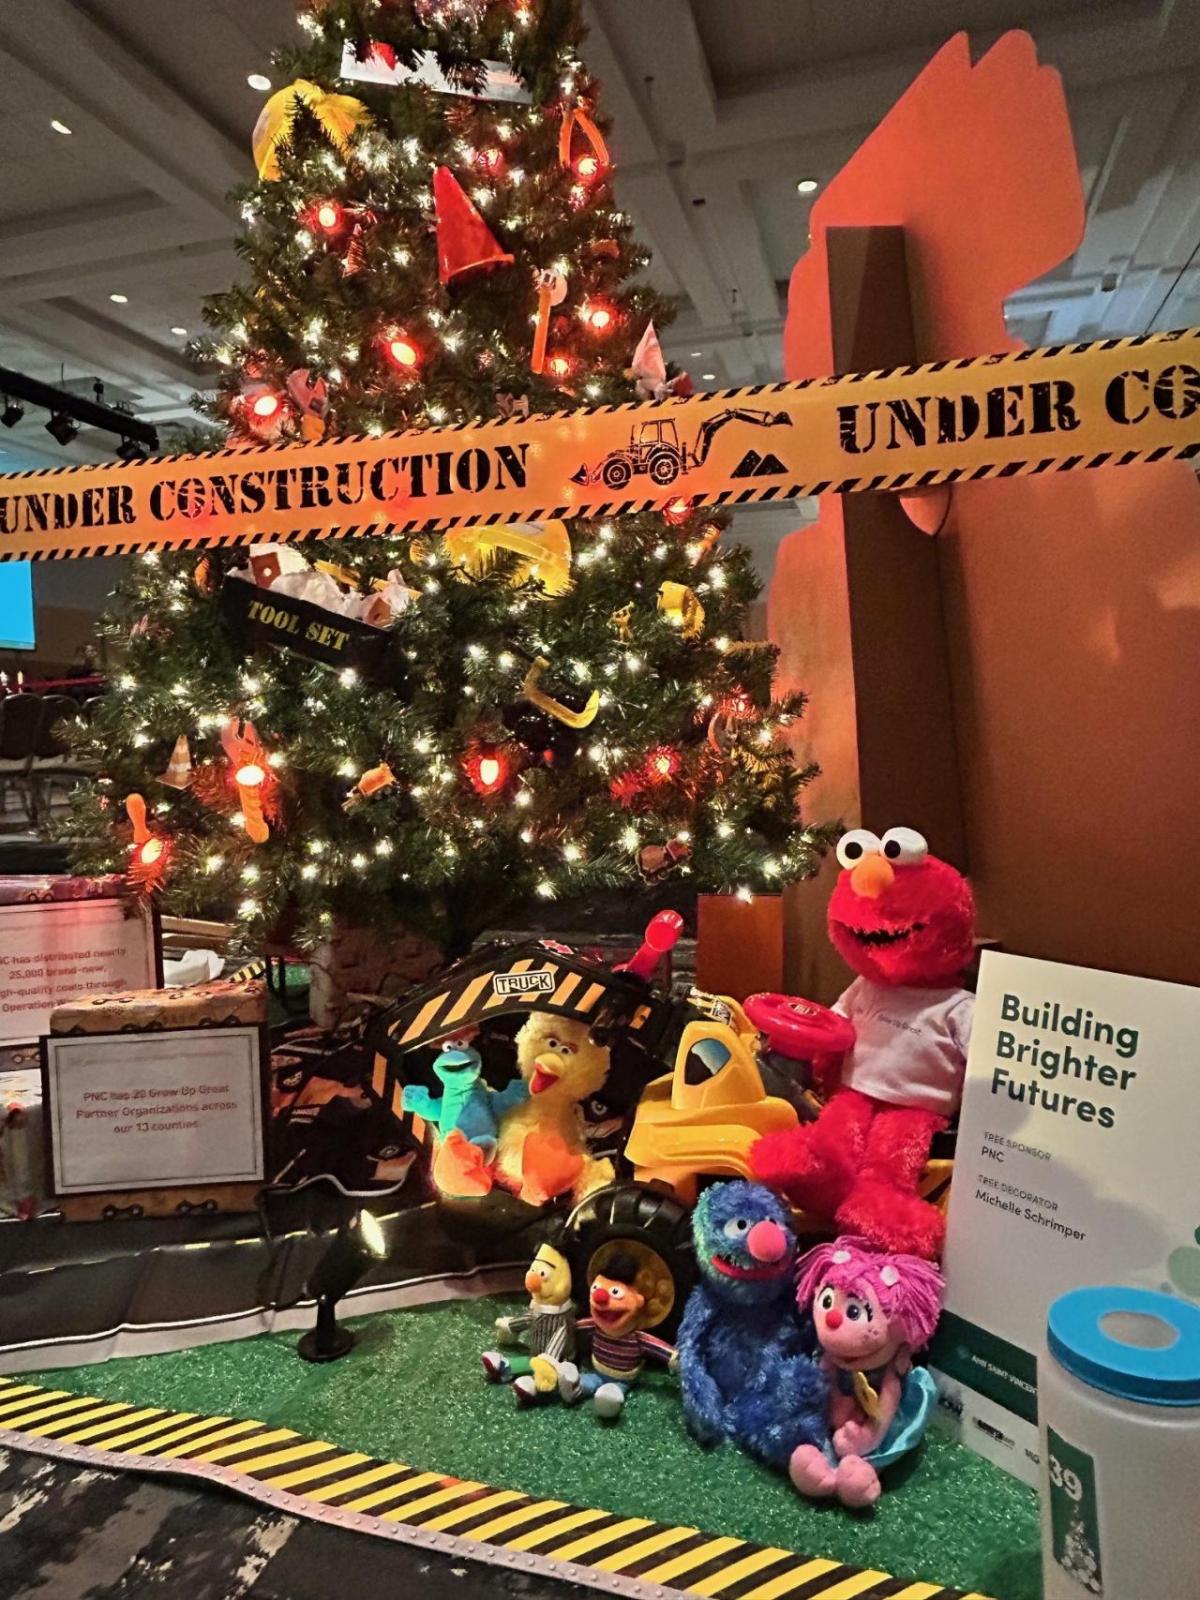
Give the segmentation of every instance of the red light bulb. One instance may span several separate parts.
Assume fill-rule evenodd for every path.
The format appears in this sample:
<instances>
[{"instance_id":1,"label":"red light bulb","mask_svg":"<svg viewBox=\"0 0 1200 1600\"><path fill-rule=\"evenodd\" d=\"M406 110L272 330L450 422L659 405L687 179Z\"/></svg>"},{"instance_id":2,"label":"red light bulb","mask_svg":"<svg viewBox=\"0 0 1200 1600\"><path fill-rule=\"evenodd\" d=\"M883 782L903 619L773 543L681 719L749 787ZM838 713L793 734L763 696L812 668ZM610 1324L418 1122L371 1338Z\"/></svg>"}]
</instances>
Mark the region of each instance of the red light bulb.
<instances>
[{"instance_id":1,"label":"red light bulb","mask_svg":"<svg viewBox=\"0 0 1200 1600\"><path fill-rule=\"evenodd\" d=\"M402 329L390 328L383 335L384 350L391 363L399 369L410 371L418 365L420 360L420 351L416 345Z\"/></svg>"},{"instance_id":2,"label":"red light bulb","mask_svg":"<svg viewBox=\"0 0 1200 1600\"><path fill-rule=\"evenodd\" d=\"M585 154L579 158L576 164L576 171L580 177L587 179L594 178L600 170L600 162L594 154Z\"/></svg>"},{"instance_id":3,"label":"red light bulb","mask_svg":"<svg viewBox=\"0 0 1200 1600\"><path fill-rule=\"evenodd\" d=\"M279 395L272 393L264 393L257 396L252 403L252 411L255 416L264 420L271 418L278 412L281 404L281 399Z\"/></svg>"},{"instance_id":4,"label":"red light bulb","mask_svg":"<svg viewBox=\"0 0 1200 1600\"><path fill-rule=\"evenodd\" d=\"M492 796L503 790L509 780L511 773L508 757L501 748L486 746L479 746L469 753L463 763L463 770L468 780L477 793L486 797Z\"/></svg>"},{"instance_id":5,"label":"red light bulb","mask_svg":"<svg viewBox=\"0 0 1200 1600\"><path fill-rule=\"evenodd\" d=\"M504 153L500 148L492 146L484 149L478 153L477 160L479 167L486 173L492 176L497 176L502 172L504 165Z\"/></svg>"},{"instance_id":6,"label":"red light bulb","mask_svg":"<svg viewBox=\"0 0 1200 1600\"><path fill-rule=\"evenodd\" d=\"M566 355L556 354L549 359L548 364L550 372L557 378L565 378L571 371L571 361Z\"/></svg>"},{"instance_id":7,"label":"red light bulb","mask_svg":"<svg viewBox=\"0 0 1200 1600\"><path fill-rule=\"evenodd\" d=\"M344 218L344 212L342 207L338 202L331 200L324 200L317 203L314 212L315 223L326 233L336 233L341 229Z\"/></svg>"},{"instance_id":8,"label":"red light bulb","mask_svg":"<svg viewBox=\"0 0 1200 1600\"><path fill-rule=\"evenodd\" d=\"M605 332L613 325L614 317L611 308L603 305L595 305L588 311L587 320L593 330L599 332Z\"/></svg>"}]
</instances>

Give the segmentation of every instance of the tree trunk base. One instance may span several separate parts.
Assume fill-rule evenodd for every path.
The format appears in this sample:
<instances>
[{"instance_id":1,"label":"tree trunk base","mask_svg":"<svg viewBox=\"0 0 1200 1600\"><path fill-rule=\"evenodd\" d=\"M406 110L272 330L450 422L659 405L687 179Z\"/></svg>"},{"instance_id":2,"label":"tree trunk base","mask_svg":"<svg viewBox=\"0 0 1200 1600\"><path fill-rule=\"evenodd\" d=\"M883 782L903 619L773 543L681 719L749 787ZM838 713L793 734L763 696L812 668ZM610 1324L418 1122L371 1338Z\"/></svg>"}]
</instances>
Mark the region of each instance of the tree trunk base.
<instances>
[{"instance_id":1,"label":"tree trunk base","mask_svg":"<svg viewBox=\"0 0 1200 1600\"><path fill-rule=\"evenodd\" d=\"M424 981L443 961L442 951L430 941L400 929L387 933L338 920L331 936L314 951L311 960L310 1016L318 1026L331 1029L350 1019L373 995L394 999L416 983Z\"/></svg>"}]
</instances>

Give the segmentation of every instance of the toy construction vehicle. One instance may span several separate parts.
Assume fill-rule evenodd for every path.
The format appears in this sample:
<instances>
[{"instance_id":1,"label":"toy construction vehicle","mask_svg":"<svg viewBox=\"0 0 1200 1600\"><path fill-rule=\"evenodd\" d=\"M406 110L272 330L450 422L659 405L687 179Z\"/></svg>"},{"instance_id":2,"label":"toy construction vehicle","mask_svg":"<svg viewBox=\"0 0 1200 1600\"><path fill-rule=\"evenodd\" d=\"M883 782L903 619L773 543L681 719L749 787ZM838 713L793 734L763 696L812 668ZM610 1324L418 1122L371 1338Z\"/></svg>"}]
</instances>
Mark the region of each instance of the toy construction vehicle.
<instances>
[{"instance_id":1,"label":"toy construction vehicle","mask_svg":"<svg viewBox=\"0 0 1200 1600\"><path fill-rule=\"evenodd\" d=\"M642 1086L625 1142L623 1165L632 1177L587 1194L572 1210L565 1199L540 1212L498 1189L480 1198L442 1202L472 1227L499 1226L516 1231L540 1220L565 1248L584 1285L616 1242L633 1250L657 1281L674 1284L674 1296L663 1325L673 1325L695 1277L688 1213L703 1180L750 1176L749 1151L759 1136L815 1114L816 1104L800 1087L788 1063L759 1055L760 1028L735 1000L687 990L662 994L650 982L660 961L674 945L682 924L676 912L664 912L651 922L639 953L622 966L612 970L555 942L535 940L483 950L379 1016L372 1029L373 1066L369 1091L404 1128L408 1139L431 1137L404 1109L403 1094L426 1047L502 1017L542 1012L583 1020L595 1034L634 1056ZM792 1014L784 1042L792 1047L828 1036L818 1023L833 1014L773 995L766 1000L805 1008Z\"/></svg>"},{"instance_id":2,"label":"toy construction vehicle","mask_svg":"<svg viewBox=\"0 0 1200 1600\"><path fill-rule=\"evenodd\" d=\"M581 466L571 479L582 486L601 482L608 488L620 491L637 475L647 475L658 487L668 487L682 474L703 464L717 434L730 422L740 421L756 427L791 426L789 413L738 407L716 413L702 423L692 446L680 442L675 421L669 417L640 422L634 426L628 446L612 451L592 467Z\"/></svg>"}]
</instances>

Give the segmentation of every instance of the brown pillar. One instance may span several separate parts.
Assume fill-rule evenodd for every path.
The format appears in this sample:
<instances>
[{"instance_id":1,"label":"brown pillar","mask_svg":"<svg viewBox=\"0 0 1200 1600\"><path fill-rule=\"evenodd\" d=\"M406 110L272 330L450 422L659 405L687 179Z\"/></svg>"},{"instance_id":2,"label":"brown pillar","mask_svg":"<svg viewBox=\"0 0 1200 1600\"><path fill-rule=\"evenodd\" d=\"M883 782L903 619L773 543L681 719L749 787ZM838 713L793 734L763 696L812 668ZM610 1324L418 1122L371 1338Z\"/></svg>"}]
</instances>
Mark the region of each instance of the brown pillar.
<instances>
[{"instance_id":1,"label":"brown pillar","mask_svg":"<svg viewBox=\"0 0 1200 1600\"><path fill-rule=\"evenodd\" d=\"M836 818L881 832L894 825L914 826L926 835L934 852L966 868L949 667L939 581L937 540L913 527L895 495L856 493L824 505L820 523L791 537L770 595L770 637L781 646L781 682L807 691L812 699L811 753L826 769L807 809L812 819ZM897 227L831 228L826 234L835 372L866 371L918 362L904 229ZM824 938L824 910L833 877L828 866L816 882L797 886L787 897L787 974L793 988L822 1000L837 992L846 974Z\"/></svg>"}]
</instances>

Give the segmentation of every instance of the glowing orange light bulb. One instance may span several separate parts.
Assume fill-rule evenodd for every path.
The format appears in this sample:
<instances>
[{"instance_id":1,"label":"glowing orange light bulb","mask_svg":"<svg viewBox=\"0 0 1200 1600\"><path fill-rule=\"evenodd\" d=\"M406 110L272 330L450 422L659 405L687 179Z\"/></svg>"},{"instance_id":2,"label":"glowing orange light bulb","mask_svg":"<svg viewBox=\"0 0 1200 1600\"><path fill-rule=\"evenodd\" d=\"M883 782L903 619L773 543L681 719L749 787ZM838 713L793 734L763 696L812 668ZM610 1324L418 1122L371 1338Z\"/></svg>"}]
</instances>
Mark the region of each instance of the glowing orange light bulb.
<instances>
[{"instance_id":1,"label":"glowing orange light bulb","mask_svg":"<svg viewBox=\"0 0 1200 1600\"><path fill-rule=\"evenodd\" d=\"M161 838L152 837L142 844L138 852L138 859L143 866L151 866L161 857L164 847L164 842Z\"/></svg>"},{"instance_id":2,"label":"glowing orange light bulb","mask_svg":"<svg viewBox=\"0 0 1200 1600\"><path fill-rule=\"evenodd\" d=\"M579 158L576 164L576 170L581 177L588 178L594 177L600 171L600 164L598 158L591 154L585 154Z\"/></svg>"},{"instance_id":3,"label":"glowing orange light bulb","mask_svg":"<svg viewBox=\"0 0 1200 1600\"><path fill-rule=\"evenodd\" d=\"M342 208L335 201L322 201L318 206L315 214L317 223L324 231L331 232L335 231L340 227L342 219Z\"/></svg>"},{"instance_id":4,"label":"glowing orange light bulb","mask_svg":"<svg viewBox=\"0 0 1200 1600\"><path fill-rule=\"evenodd\" d=\"M560 378L564 377L571 371L571 362L566 356L559 354L550 358L548 365L552 374Z\"/></svg>"},{"instance_id":5,"label":"glowing orange light bulb","mask_svg":"<svg viewBox=\"0 0 1200 1600\"><path fill-rule=\"evenodd\" d=\"M235 770L234 779L237 788L247 836L256 844L264 843L269 836L269 830L263 814L261 790L266 778L266 771L256 762L250 762L240 766Z\"/></svg>"},{"instance_id":6,"label":"glowing orange light bulb","mask_svg":"<svg viewBox=\"0 0 1200 1600\"><path fill-rule=\"evenodd\" d=\"M613 312L606 307L599 306L592 309L589 318L592 328L598 331L603 331L611 326L613 319Z\"/></svg>"},{"instance_id":7,"label":"glowing orange light bulb","mask_svg":"<svg viewBox=\"0 0 1200 1600\"><path fill-rule=\"evenodd\" d=\"M479 764L479 779L483 787L490 790L496 786L500 779L502 772L501 763L493 757L483 757Z\"/></svg>"},{"instance_id":8,"label":"glowing orange light bulb","mask_svg":"<svg viewBox=\"0 0 1200 1600\"><path fill-rule=\"evenodd\" d=\"M264 419L271 417L278 411L281 403L279 395L270 393L263 393L256 397L252 405L252 410L255 416Z\"/></svg>"}]
</instances>

